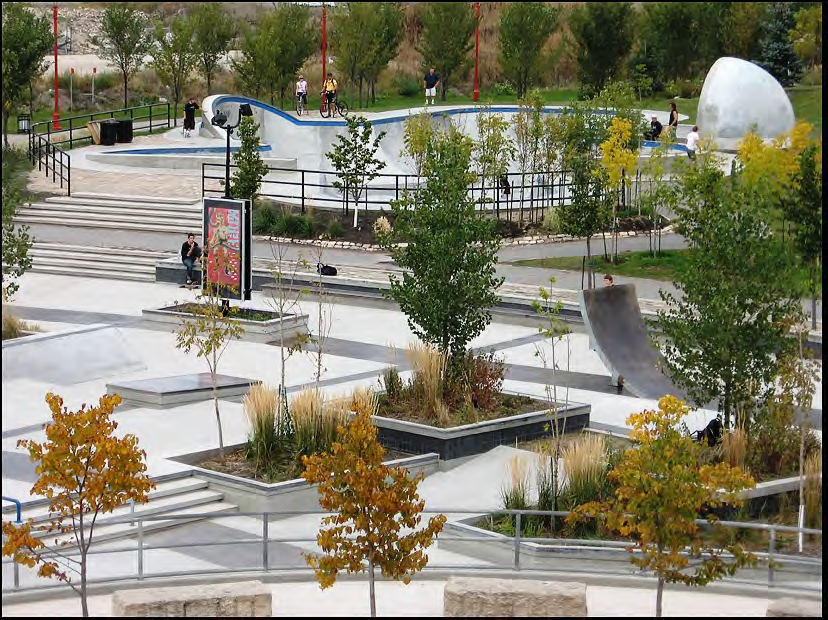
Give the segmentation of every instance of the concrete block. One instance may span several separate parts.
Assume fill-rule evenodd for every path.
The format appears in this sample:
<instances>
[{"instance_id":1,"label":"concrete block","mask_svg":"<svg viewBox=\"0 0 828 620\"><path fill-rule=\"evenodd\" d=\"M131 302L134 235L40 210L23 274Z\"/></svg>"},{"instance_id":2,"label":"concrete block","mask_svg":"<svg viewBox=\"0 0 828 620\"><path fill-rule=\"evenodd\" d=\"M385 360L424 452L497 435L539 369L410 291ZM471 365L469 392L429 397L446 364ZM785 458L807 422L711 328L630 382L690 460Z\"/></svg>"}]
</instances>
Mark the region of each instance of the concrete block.
<instances>
[{"instance_id":1,"label":"concrete block","mask_svg":"<svg viewBox=\"0 0 828 620\"><path fill-rule=\"evenodd\" d=\"M270 617L272 613L272 596L270 590L258 581L216 584L205 584L189 586L116 591L112 597L113 616L118 617Z\"/></svg>"},{"instance_id":2,"label":"concrete block","mask_svg":"<svg viewBox=\"0 0 828 620\"><path fill-rule=\"evenodd\" d=\"M570 616L587 617L586 585L582 583L569 583L545 581L457 577L450 577L444 589L444 616L449 617L565 617Z\"/></svg>"},{"instance_id":3,"label":"concrete block","mask_svg":"<svg viewBox=\"0 0 828 620\"><path fill-rule=\"evenodd\" d=\"M822 617L822 609L821 602L812 600L792 598L782 598L769 602L766 617Z\"/></svg>"}]
</instances>

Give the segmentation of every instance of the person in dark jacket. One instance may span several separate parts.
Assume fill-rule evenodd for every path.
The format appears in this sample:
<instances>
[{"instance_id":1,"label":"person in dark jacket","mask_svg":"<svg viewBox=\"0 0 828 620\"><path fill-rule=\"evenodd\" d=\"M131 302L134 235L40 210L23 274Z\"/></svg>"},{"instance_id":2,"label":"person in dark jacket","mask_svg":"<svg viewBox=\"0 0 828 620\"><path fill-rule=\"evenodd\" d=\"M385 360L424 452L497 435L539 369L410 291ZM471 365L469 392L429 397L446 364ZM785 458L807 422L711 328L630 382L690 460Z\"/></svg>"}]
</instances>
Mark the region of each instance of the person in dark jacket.
<instances>
[{"instance_id":1,"label":"person in dark jacket","mask_svg":"<svg viewBox=\"0 0 828 620\"><path fill-rule=\"evenodd\" d=\"M663 130L663 126L658 120L656 116L652 116L651 120L650 129L646 137L647 139L652 140L658 140Z\"/></svg>"},{"instance_id":2,"label":"person in dark jacket","mask_svg":"<svg viewBox=\"0 0 828 620\"><path fill-rule=\"evenodd\" d=\"M195 113L200 107L194 97L190 97L184 107L184 122L183 131L184 137L190 137L190 132L195 129Z\"/></svg>"},{"instance_id":3,"label":"person in dark jacket","mask_svg":"<svg viewBox=\"0 0 828 620\"><path fill-rule=\"evenodd\" d=\"M200 246L196 243L194 234L189 234L186 242L183 243L181 250L181 257L187 271L186 285L189 286L195 284L194 266L196 261L200 260L202 253Z\"/></svg>"}]
</instances>

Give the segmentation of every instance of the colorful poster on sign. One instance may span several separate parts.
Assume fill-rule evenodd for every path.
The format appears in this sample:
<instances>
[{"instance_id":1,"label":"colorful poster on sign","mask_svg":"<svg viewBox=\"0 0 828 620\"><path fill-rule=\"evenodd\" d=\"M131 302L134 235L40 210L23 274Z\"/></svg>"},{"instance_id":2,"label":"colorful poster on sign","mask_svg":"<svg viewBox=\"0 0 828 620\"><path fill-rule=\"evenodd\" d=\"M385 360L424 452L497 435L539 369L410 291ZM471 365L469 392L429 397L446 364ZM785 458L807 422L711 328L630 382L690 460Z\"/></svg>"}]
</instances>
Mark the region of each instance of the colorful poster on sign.
<instances>
[{"instance_id":1,"label":"colorful poster on sign","mask_svg":"<svg viewBox=\"0 0 828 620\"><path fill-rule=\"evenodd\" d=\"M207 279L209 283L224 288L233 289L237 296L241 288L242 259L241 250L242 222L242 210L237 208L215 207L205 205L207 211L206 224L207 256L206 264L207 272Z\"/></svg>"}]
</instances>

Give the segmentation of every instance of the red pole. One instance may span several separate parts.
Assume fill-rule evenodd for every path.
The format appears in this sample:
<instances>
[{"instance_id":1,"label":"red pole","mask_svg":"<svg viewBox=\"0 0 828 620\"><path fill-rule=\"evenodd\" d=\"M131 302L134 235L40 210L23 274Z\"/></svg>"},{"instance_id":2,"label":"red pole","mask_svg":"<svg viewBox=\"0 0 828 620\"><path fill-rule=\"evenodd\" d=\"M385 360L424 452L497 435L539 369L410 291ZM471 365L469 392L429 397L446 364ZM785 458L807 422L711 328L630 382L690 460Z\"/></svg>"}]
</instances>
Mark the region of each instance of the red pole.
<instances>
[{"instance_id":1,"label":"red pole","mask_svg":"<svg viewBox=\"0 0 828 620\"><path fill-rule=\"evenodd\" d=\"M53 9L54 37L54 88L55 110L53 117L53 129L61 129L60 124L59 101L58 78L58 4L54 2Z\"/></svg>"},{"instance_id":2,"label":"red pole","mask_svg":"<svg viewBox=\"0 0 828 620\"><path fill-rule=\"evenodd\" d=\"M475 2L476 8L476 18L475 47L475 71L473 100L476 102L479 101L480 92L479 89L479 32L480 10L480 2Z\"/></svg>"},{"instance_id":3,"label":"red pole","mask_svg":"<svg viewBox=\"0 0 828 620\"><path fill-rule=\"evenodd\" d=\"M322 90L324 90L324 84L326 77L327 49L327 30L326 26L327 18L327 7L324 2L322 5L322 56L323 54L322 63L322 82L323 86Z\"/></svg>"}]
</instances>

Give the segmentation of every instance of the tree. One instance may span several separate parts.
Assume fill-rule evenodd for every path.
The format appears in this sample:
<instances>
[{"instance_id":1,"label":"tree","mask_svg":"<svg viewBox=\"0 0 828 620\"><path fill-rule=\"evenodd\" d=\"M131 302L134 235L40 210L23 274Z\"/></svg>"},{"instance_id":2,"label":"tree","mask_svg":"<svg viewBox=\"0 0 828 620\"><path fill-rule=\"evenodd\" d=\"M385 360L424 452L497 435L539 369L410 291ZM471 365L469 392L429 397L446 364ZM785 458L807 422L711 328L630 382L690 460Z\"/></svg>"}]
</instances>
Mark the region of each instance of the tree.
<instances>
[{"instance_id":1,"label":"tree","mask_svg":"<svg viewBox=\"0 0 828 620\"><path fill-rule=\"evenodd\" d=\"M514 116L515 146L515 160L521 176L521 188L525 187L527 174L531 175L539 171L538 164L541 146L545 132L543 131L544 125L542 116L543 108L543 99L539 92L533 91L519 101L518 113ZM519 224L523 223L524 217L523 206L526 192L522 189L520 195L520 201ZM534 192L535 183L531 182L532 192ZM533 194L530 198L530 203L534 198ZM550 151L554 154L554 148Z\"/></svg>"},{"instance_id":2,"label":"tree","mask_svg":"<svg viewBox=\"0 0 828 620\"><path fill-rule=\"evenodd\" d=\"M245 329L228 315L221 294L221 286L207 280L203 292L197 295L197 303L190 306L193 318L184 318L176 332L176 347L187 354L195 347L197 358L204 358L210 372L213 391L213 402L218 431L220 457L224 458L224 446L218 396L217 375L219 362L231 340L241 338ZM218 260L212 256L205 256L203 260ZM204 270L205 278L208 270ZM219 269L223 266L217 265Z\"/></svg>"},{"instance_id":3,"label":"tree","mask_svg":"<svg viewBox=\"0 0 828 620\"><path fill-rule=\"evenodd\" d=\"M211 95L212 78L219 66L220 61L226 56L230 48L230 44L236 34L235 24L231 16L223 10L221 3L197 3L189 16L193 34L192 42L193 50L206 81L207 95Z\"/></svg>"},{"instance_id":4,"label":"tree","mask_svg":"<svg viewBox=\"0 0 828 620\"><path fill-rule=\"evenodd\" d=\"M425 527L420 528L425 502L417 495L417 487L425 475L421 473L412 479L402 467L390 467L383 464L384 451L377 439L377 428L372 424L370 408L359 404L348 427L338 427L339 441L333 443L330 453L301 457L305 468L302 477L310 484L318 484L321 509L335 513L322 519L323 525L316 540L324 555L305 554L308 564L312 567L323 589L334 585L339 572L345 570L348 574L368 571L371 615L376 618L375 583L375 569L379 567L383 576L408 583L412 576L427 566L428 556L424 551L433 543L446 521L445 515L432 516Z\"/></svg>"},{"instance_id":5,"label":"tree","mask_svg":"<svg viewBox=\"0 0 828 620\"><path fill-rule=\"evenodd\" d=\"M387 164L375 156L387 132L382 131L371 139L373 134L372 123L363 116L353 116L346 119L347 129L345 134L339 134L332 150L326 153L326 157L331 163L339 179L332 184L342 193L345 204L345 215L349 213L348 200L349 195L353 200L355 207L354 227L356 227L359 201L368 183L377 177Z\"/></svg>"},{"instance_id":6,"label":"tree","mask_svg":"<svg viewBox=\"0 0 828 620\"><path fill-rule=\"evenodd\" d=\"M612 203L613 240L612 249L612 261L617 263L617 234L618 230L617 221L617 211L621 196L623 180L632 176L638 161L638 151L628 148L632 135L632 125L629 120L615 116L610 120L610 136L600 144L601 158L601 164L606 171L608 188L616 198Z\"/></svg>"},{"instance_id":7,"label":"tree","mask_svg":"<svg viewBox=\"0 0 828 620\"><path fill-rule=\"evenodd\" d=\"M20 2L3 3L2 16L2 84L3 128L4 146L9 148L8 131L8 123L11 113L29 91L30 84L38 79L44 69L44 56L52 49L53 39L52 24L46 16L37 17Z\"/></svg>"},{"instance_id":8,"label":"tree","mask_svg":"<svg viewBox=\"0 0 828 620\"><path fill-rule=\"evenodd\" d=\"M495 277L499 241L494 232L494 221L476 212L474 200L468 195L468 187L475 177L470 172L471 142L456 129L446 134L436 134L428 146L424 171L427 180L414 193L392 203L397 235L408 243L404 248L394 244L390 236L381 237L380 243L403 270L402 280L392 275L389 296L396 301L407 318L410 327L420 340L437 346L442 354L451 353L453 365L462 359L467 344L484 330L491 320L489 309L499 301L496 291L504 279Z\"/></svg>"},{"instance_id":9,"label":"tree","mask_svg":"<svg viewBox=\"0 0 828 620\"><path fill-rule=\"evenodd\" d=\"M500 26L500 63L501 71L508 81L514 85L519 98L524 97L528 90L540 76L545 60L543 49L555 30L558 22L559 9L550 7L545 2L519 2L506 5L501 15Z\"/></svg>"},{"instance_id":10,"label":"tree","mask_svg":"<svg viewBox=\"0 0 828 620\"><path fill-rule=\"evenodd\" d=\"M760 31L766 7L764 2L730 2L729 12L722 27L725 41L724 53L728 56L733 56L745 59L758 58L760 51Z\"/></svg>"},{"instance_id":11,"label":"tree","mask_svg":"<svg viewBox=\"0 0 828 620\"><path fill-rule=\"evenodd\" d=\"M485 192L487 185L491 188L498 188L500 179L508 174L509 166L516 153L515 144L507 134L511 123L505 119L502 114L493 113L490 106L484 106L478 111L477 118L478 140L474 143L473 156L481 182L485 201Z\"/></svg>"},{"instance_id":12,"label":"tree","mask_svg":"<svg viewBox=\"0 0 828 620\"><path fill-rule=\"evenodd\" d=\"M419 15L422 26L422 34L417 50L423 55L423 68L434 66L440 77L441 100L446 102L446 94L453 77L462 77L468 68L469 62L469 53L473 48L472 38L477 24L471 2L427 2L422 4Z\"/></svg>"},{"instance_id":13,"label":"tree","mask_svg":"<svg viewBox=\"0 0 828 620\"><path fill-rule=\"evenodd\" d=\"M686 173L681 190L683 204L677 207L677 230L689 243L690 260L674 282L678 294L659 291L666 307L658 312L658 322L666 338L664 358L672 380L685 389L693 400L701 406L717 398L726 428L739 423L735 414L741 406L772 391L779 360L794 345L788 330L801 321L802 308L793 272L795 258L780 236L772 234L767 218L768 192L756 184L744 182L740 175L726 179L711 153L704 161Z\"/></svg>"},{"instance_id":14,"label":"tree","mask_svg":"<svg viewBox=\"0 0 828 620\"><path fill-rule=\"evenodd\" d=\"M403 137L404 147L399 156L405 157L418 178L422 175L428 145L436 129L432 126L432 115L425 110L415 115L409 114L404 123L404 133Z\"/></svg>"},{"instance_id":15,"label":"tree","mask_svg":"<svg viewBox=\"0 0 828 620\"><path fill-rule=\"evenodd\" d=\"M795 51L789 32L796 27L794 12L789 3L785 2L775 2L767 4L767 12L762 26L761 51L758 64L779 81L782 86L787 87L795 85L803 74L803 66Z\"/></svg>"},{"instance_id":16,"label":"tree","mask_svg":"<svg viewBox=\"0 0 828 620\"><path fill-rule=\"evenodd\" d=\"M377 26L374 35L371 39L372 44L369 49L369 53L364 60L364 75L370 89L371 104L376 103L375 87L380 74L397 55L399 46L405 36L404 15L401 2L377 2L364 4L376 5L376 18ZM361 100L361 87L360 89L360 102Z\"/></svg>"},{"instance_id":17,"label":"tree","mask_svg":"<svg viewBox=\"0 0 828 620\"><path fill-rule=\"evenodd\" d=\"M237 130L241 144L239 148L233 155L233 160L236 168L233 174L233 179L231 187L231 197L238 199L250 199L254 205L259 196L262 181L269 170L268 165L264 163L259 149L261 145L258 133L259 126L252 117L242 117L241 122Z\"/></svg>"},{"instance_id":18,"label":"tree","mask_svg":"<svg viewBox=\"0 0 828 620\"><path fill-rule=\"evenodd\" d=\"M633 38L633 10L631 2L590 2L573 7L569 17L569 24L577 47L579 90L582 97L589 96L601 90L605 84L617 76L632 46Z\"/></svg>"},{"instance_id":19,"label":"tree","mask_svg":"<svg viewBox=\"0 0 828 620\"><path fill-rule=\"evenodd\" d=\"M3 555L13 557L14 561L32 568L39 564L38 576L66 581L80 597L84 618L89 616L87 601L87 560L98 517L130 502L144 503L148 501L148 494L155 486L146 473L145 451L138 448L138 438L130 433L120 438L114 434L119 425L110 417L122 399L117 395L102 396L97 407L82 406L77 412L68 411L61 397L49 392L45 397L53 416L53 421L44 425L46 441L18 440L17 445L26 449L37 470L38 478L29 492L49 498L49 511L51 518L49 525L35 526L32 518L20 526L4 520L2 529L5 540L2 549ZM66 535L51 548L33 532ZM69 571L79 575L80 587L72 582ZM75 548L80 559L66 551L67 546Z\"/></svg>"},{"instance_id":20,"label":"tree","mask_svg":"<svg viewBox=\"0 0 828 620\"><path fill-rule=\"evenodd\" d=\"M177 126L179 101L181 101L183 88L196 63L196 55L192 48L192 40L193 34L190 22L178 16L173 18L169 24L169 32L165 31L164 23L158 22L155 27L155 49L151 52L153 56L151 66L155 71L161 83L170 89L174 103L174 126Z\"/></svg>"},{"instance_id":21,"label":"tree","mask_svg":"<svg viewBox=\"0 0 828 620\"><path fill-rule=\"evenodd\" d=\"M19 187L19 179L15 178L17 173L16 163L24 164L28 170L28 160L25 153L16 149L4 148L2 158L2 296L3 302L10 300L20 287L15 281L27 270L31 268L32 260L28 253L34 241L28 233L29 227L25 225L18 225L14 219L23 202Z\"/></svg>"},{"instance_id":22,"label":"tree","mask_svg":"<svg viewBox=\"0 0 828 620\"><path fill-rule=\"evenodd\" d=\"M128 108L128 80L144 64L144 58L152 52L153 43L149 30L149 20L143 13L138 11L131 5L127 3L108 5L104 11L101 24L100 35L91 41L98 47L98 55L103 59L111 62L118 67L123 77L124 93L124 107Z\"/></svg>"},{"instance_id":23,"label":"tree","mask_svg":"<svg viewBox=\"0 0 828 620\"><path fill-rule=\"evenodd\" d=\"M789 33L795 52L800 60L808 66L812 81L815 67L822 65L822 8L821 3L817 6L801 9L795 13L795 28Z\"/></svg>"},{"instance_id":24,"label":"tree","mask_svg":"<svg viewBox=\"0 0 828 620\"><path fill-rule=\"evenodd\" d=\"M715 523L718 519L712 511L721 506L739 506L739 491L755 487L755 483L749 475L724 463L714 465L700 464L702 447L678 426L688 411L683 402L671 395L659 400L659 411L646 410L630 416L626 422L633 428L630 437L634 445L626 451L621 461L608 475L616 485L615 497L606 502L592 502L576 507L566 519L572 524L589 516L597 517L609 527L634 541L628 549L631 563L643 571L653 571L657 577L656 617L661 617L664 583L681 583L691 586L703 586L715 580L734 575L741 567L757 565L757 558L737 544L720 545L702 536L696 520L704 509L708 522Z\"/></svg>"}]
</instances>

